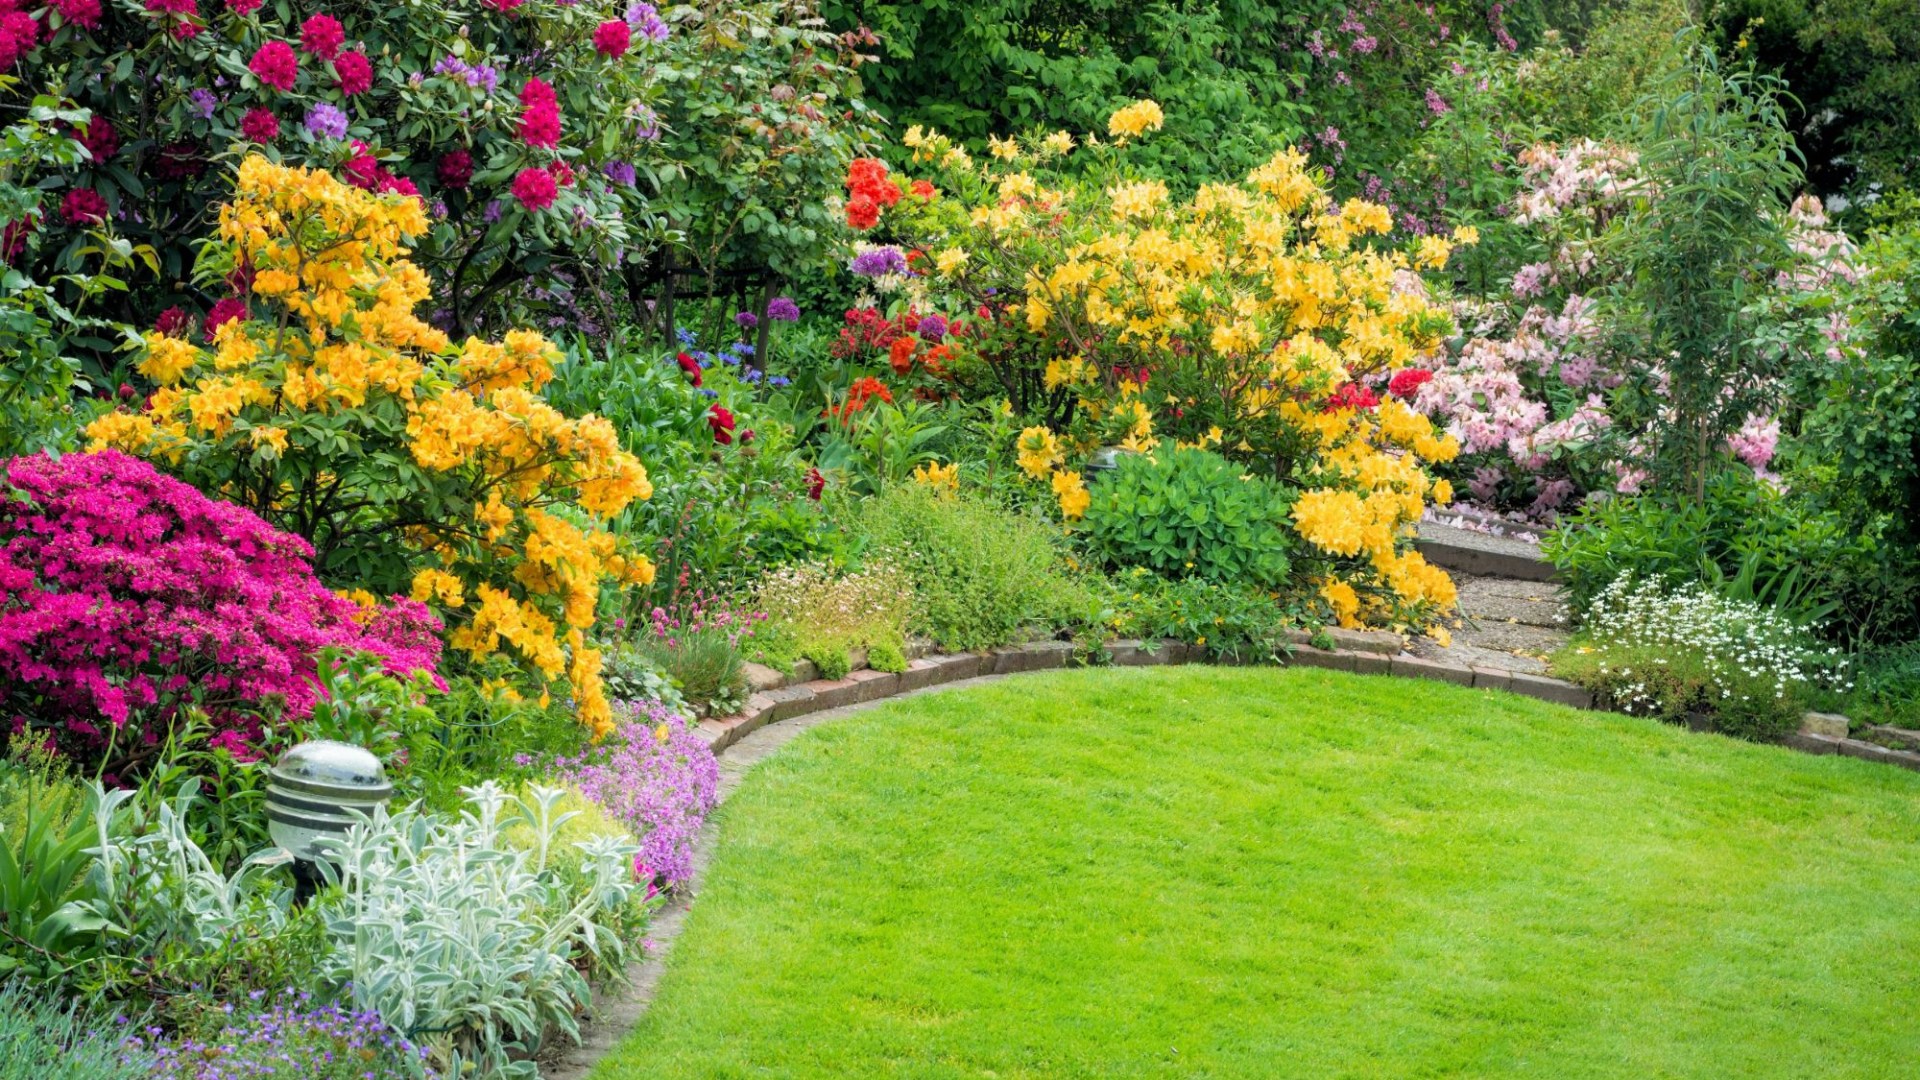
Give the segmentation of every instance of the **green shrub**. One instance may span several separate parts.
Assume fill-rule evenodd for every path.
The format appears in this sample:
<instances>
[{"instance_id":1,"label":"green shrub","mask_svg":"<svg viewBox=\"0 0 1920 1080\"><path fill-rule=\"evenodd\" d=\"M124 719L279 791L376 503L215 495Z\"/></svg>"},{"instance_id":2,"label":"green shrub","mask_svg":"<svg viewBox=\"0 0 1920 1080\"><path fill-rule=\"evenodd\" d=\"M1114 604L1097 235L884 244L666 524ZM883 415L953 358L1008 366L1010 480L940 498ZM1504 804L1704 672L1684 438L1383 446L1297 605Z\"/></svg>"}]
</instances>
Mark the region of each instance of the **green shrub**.
<instances>
[{"instance_id":1,"label":"green shrub","mask_svg":"<svg viewBox=\"0 0 1920 1080\"><path fill-rule=\"evenodd\" d=\"M908 665L907 657L899 646L890 642L885 642L869 647L867 659L868 667L875 671L894 673L904 672Z\"/></svg>"},{"instance_id":2,"label":"green shrub","mask_svg":"<svg viewBox=\"0 0 1920 1080\"><path fill-rule=\"evenodd\" d=\"M902 650L912 617L914 597L911 583L904 572L882 558L853 573L839 573L828 565L814 563L783 567L761 579L755 602L777 642L768 649L770 661L786 660L783 670L791 672L792 659L802 656L812 660L830 678L842 677L850 664L849 651L856 648Z\"/></svg>"},{"instance_id":3,"label":"green shrub","mask_svg":"<svg viewBox=\"0 0 1920 1080\"><path fill-rule=\"evenodd\" d=\"M946 648L968 650L1004 645L1020 638L1024 630L1052 622L1073 586L1067 579L1055 529L1038 518L1017 515L986 499L965 495L942 495L920 484L897 487L863 505L860 522L874 552L906 570L917 601L916 626Z\"/></svg>"},{"instance_id":4,"label":"green shrub","mask_svg":"<svg viewBox=\"0 0 1920 1080\"><path fill-rule=\"evenodd\" d=\"M1197 579L1167 580L1138 568L1115 577L1107 625L1116 636L1150 640L1168 638L1205 649L1210 657L1235 662L1265 662L1284 656L1289 648L1284 631L1303 622L1303 614L1262 589L1241 584L1214 584Z\"/></svg>"},{"instance_id":5,"label":"green shrub","mask_svg":"<svg viewBox=\"0 0 1920 1080\"><path fill-rule=\"evenodd\" d=\"M1294 534L1286 521L1291 498L1272 480L1246 474L1241 467L1216 454L1197 449L1163 449L1151 455L1123 456L1117 469L1094 483L1083 535L1091 552L1119 567L1142 567L1168 579L1197 578L1208 581L1276 588L1287 580Z\"/></svg>"},{"instance_id":6,"label":"green shrub","mask_svg":"<svg viewBox=\"0 0 1920 1080\"><path fill-rule=\"evenodd\" d=\"M1836 701L1836 706L1852 720L1865 724L1886 725L1912 730L1920 728L1920 641L1865 653L1857 658L1855 684L1851 693Z\"/></svg>"},{"instance_id":7,"label":"green shrub","mask_svg":"<svg viewBox=\"0 0 1920 1080\"><path fill-rule=\"evenodd\" d=\"M144 1080L152 1074L151 1055L122 1047L123 1028L54 987L37 987L15 981L0 988L0 1080L47 1080L50 1076L68 1080Z\"/></svg>"}]
</instances>

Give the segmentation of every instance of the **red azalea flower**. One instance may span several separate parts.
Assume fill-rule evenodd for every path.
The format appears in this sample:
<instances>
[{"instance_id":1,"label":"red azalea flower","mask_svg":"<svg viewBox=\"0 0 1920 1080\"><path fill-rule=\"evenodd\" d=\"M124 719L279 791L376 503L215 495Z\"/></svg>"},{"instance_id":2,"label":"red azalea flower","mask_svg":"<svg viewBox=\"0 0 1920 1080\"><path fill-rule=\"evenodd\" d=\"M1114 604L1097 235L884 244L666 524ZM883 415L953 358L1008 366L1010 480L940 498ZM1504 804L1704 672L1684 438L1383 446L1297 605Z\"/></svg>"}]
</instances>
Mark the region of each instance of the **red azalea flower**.
<instances>
[{"instance_id":1,"label":"red azalea flower","mask_svg":"<svg viewBox=\"0 0 1920 1080\"><path fill-rule=\"evenodd\" d=\"M511 185L511 193L527 210L537 212L550 207L557 197L558 187L552 175L544 169L530 167L519 171Z\"/></svg>"},{"instance_id":2,"label":"red azalea flower","mask_svg":"<svg viewBox=\"0 0 1920 1080\"><path fill-rule=\"evenodd\" d=\"M910 194L922 199L931 200L938 194L932 182L922 179L913 181L910 186Z\"/></svg>"},{"instance_id":3,"label":"red azalea flower","mask_svg":"<svg viewBox=\"0 0 1920 1080\"><path fill-rule=\"evenodd\" d=\"M903 336L895 339L889 347L889 365L897 375L906 376L912 369L915 350L918 343L914 337Z\"/></svg>"},{"instance_id":4,"label":"red azalea flower","mask_svg":"<svg viewBox=\"0 0 1920 1080\"><path fill-rule=\"evenodd\" d=\"M300 49L323 60L334 60L346 40L343 24L328 14L316 14L302 23Z\"/></svg>"},{"instance_id":5,"label":"red azalea flower","mask_svg":"<svg viewBox=\"0 0 1920 1080\"><path fill-rule=\"evenodd\" d=\"M130 400L135 396L136 392L134 387L126 383L121 383L118 388L118 396L122 401Z\"/></svg>"},{"instance_id":6,"label":"red azalea flower","mask_svg":"<svg viewBox=\"0 0 1920 1080\"><path fill-rule=\"evenodd\" d=\"M341 54L332 61L342 95L350 97L364 92L371 88L373 81L373 70L370 62L364 54L356 50L349 50Z\"/></svg>"},{"instance_id":7,"label":"red azalea flower","mask_svg":"<svg viewBox=\"0 0 1920 1080\"><path fill-rule=\"evenodd\" d=\"M877 224L879 216L879 208L873 199L864 195L855 195L848 200L846 207L846 218L849 226L857 230L864 230L872 228Z\"/></svg>"},{"instance_id":8,"label":"red azalea flower","mask_svg":"<svg viewBox=\"0 0 1920 1080\"><path fill-rule=\"evenodd\" d=\"M733 432L735 425L735 419L732 413L722 406L716 404L711 407L708 419L716 443L729 446L733 441Z\"/></svg>"},{"instance_id":9,"label":"red azalea flower","mask_svg":"<svg viewBox=\"0 0 1920 1080\"><path fill-rule=\"evenodd\" d=\"M110 159L117 154L119 147L117 132L113 125L103 117L95 116L82 127L75 130L73 137L90 153L93 162L97 164Z\"/></svg>"},{"instance_id":10,"label":"red azalea flower","mask_svg":"<svg viewBox=\"0 0 1920 1080\"><path fill-rule=\"evenodd\" d=\"M1326 403L1325 411L1334 411L1341 408L1364 409L1373 408L1379 404L1379 398L1371 389L1356 383L1350 382L1339 387Z\"/></svg>"},{"instance_id":11,"label":"red azalea flower","mask_svg":"<svg viewBox=\"0 0 1920 1080\"><path fill-rule=\"evenodd\" d=\"M805 475L806 492L809 499L817 502L821 500L826 483L826 477L815 467L810 467Z\"/></svg>"},{"instance_id":12,"label":"red azalea flower","mask_svg":"<svg viewBox=\"0 0 1920 1080\"><path fill-rule=\"evenodd\" d=\"M298 72L298 56L286 42L270 41L259 48L250 61L249 68L262 83L282 91L290 90L294 85Z\"/></svg>"},{"instance_id":13,"label":"red azalea flower","mask_svg":"<svg viewBox=\"0 0 1920 1080\"><path fill-rule=\"evenodd\" d=\"M64 22L90 30L96 28L101 17L102 11L100 0L56 0L55 7L60 13Z\"/></svg>"},{"instance_id":14,"label":"red azalea flower","mask_svg":"<svg viewBox=\"0 0 1920 1080\"><path fill-rule=\"evenodd\" d=\"M261 144L269 144L277 138L280 128L280 123L275 115L270 109L263 107L253 107L245 114L240 126L241 136L251 142Z\"/></svg>"},{"instance_id":15,"label":"red azalea flower","mask_svg":"<svg viewBox=\"0 0 1920 1080\"><path fill-rule=\"evenodd\" d=\"M1388 384L1388 392L1393 396L1404 399L1411 399L1421 386L1431 381L1433 375L1431 371L1423 369L1405 369L1393 375Z\"/></svg>"},{"instance_id":16,"label":"red azalea flower","mask_svg":"<svg viewBox=\"0 0 1920 1080\"><path fill-rule=\"evenodd\" d=\"M97 192L89 188L75 188L68 191L62 202L62 216L72 226L99 224L106 220L109 211L105 199Z\"/></svg>"},{"instance_id":17,"label":"red azalea flower","mask_svg":"<svg viewBox=\"0 0 1920 1080\"><path fill-rule=\"evenodd\" d=\"M682 352L676 356L676 362L682 371L688 375L694 388L701 387L703 380L703 373L699 364L688 353Z\"/></svg>"},{"instance_id":18,"label":"red azalea flower","mask_svg":"<svg viewBox=\"0 0 1920 1080\"><path fill-rule=\"evenodd\" d=\"M464 189L470 184L474 169L471 153L464 149L456 149L447 152L441 156L437 165L437 174L442 184L451 189Z\"/></svg>"},{"instance_id":19,"label":"red azalea flower","mask_svg":"<svg viewBox=\"0 0 1920 1080\"><path fill-rule=\"evenodd\" d=\"M243 321L249 316L248 305L244 299L237 297L229 297L216 302L206 318L203 330L206 340L212 343L219 328L229 322L237 320Z\"/></svg>"},{"instance_id":20,"label":"red azalea flower","mask_svg":"<svg viewBox=\"0 0 1920 1080\"><path fill-rule=\"evenodd\" d=\"M171 337L183 335L190 325L191 317L185 310L177 306L173 306L166 309L155 319L154 330L161 335Z\"/></svg>"},{"instance_id":21,"label":"red azalea flower","mask_svg":"<svg viewBox=\"0 0 1920 1080\"><path fill-rule=\"evenodd\" d=\"M610 20L599 24L593 35L593 46L600 54L610 59L618 59L629 50L631 42L631 29L624 20Z\"/></svg>"}]
</instances>

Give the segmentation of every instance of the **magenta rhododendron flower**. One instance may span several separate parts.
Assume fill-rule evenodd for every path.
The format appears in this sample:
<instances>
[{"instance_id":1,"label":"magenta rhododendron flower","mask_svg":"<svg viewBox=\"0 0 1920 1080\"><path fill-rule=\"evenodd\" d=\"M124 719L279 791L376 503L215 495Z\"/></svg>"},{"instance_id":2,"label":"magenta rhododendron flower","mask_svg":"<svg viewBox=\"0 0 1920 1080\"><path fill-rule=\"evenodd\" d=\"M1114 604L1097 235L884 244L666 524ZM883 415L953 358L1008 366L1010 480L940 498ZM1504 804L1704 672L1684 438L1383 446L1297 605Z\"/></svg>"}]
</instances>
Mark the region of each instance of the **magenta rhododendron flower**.
<instances>
[{"instance_id":1,"label":"magenta rhododendron flower","mask_svg":"<svg viewBox=\"0 0 1920 1080\"><path fill-rule=\"evenodd\" d=\"M441 183L452 189L464 189L470 182L474 171L471 153L464 149L456 149L443 154L437 164L436 171Z\"/></svg>"},{"instance_id":2,"label":"magenta rhododendron flower","mask_svg":"<svg viewBox=\"0 0 1920 1080\"><path fill-rule=\"evenodd\" d=\"M596 29L593 36L593 44L597 52L610 59L618 59L626 53L631 46L631 29L626 22L619 20L602 22Z\"/></svg>"},{"instance_id":3,"label":"magenta rhododendron flower","mask_svg":"<svg viewBox=\"0 0 1920 1080\"><path fill-rule=\"evenodd\" d=\"M270 41L263 45L256 51L249 64L249 69L264 84L282 91L290 90L294 85L298 72L298 58L292 47L284 42Z\"/></svg>"},{"instance_id":4,"label":"magenta rhododendron flower","mask_svg":"<svg viewBox=\"0 0 1920 1080\"><path fill-rule=\"evenodd\" d=\"M558 186L552 175L543 169L530 167L520 171L512 182L511 193L527 210L537 212L550 206L557 198Z\"/></svg>"},{"instance_id":5,"label":"magenta rhododendron flower","mask_svg":"<svg viewBox=\"0 0 1920 1080\"><path fill-rule=\"evenodd\" d=\"M277 138L280 128L279 120L271 110L263 107L253 107L245 114L240 126L241 135L249 141L261 144L268 144Z\"/></svg>"},{"instance_id":6,"label":"magenta rhododendron flower","mask_svg":"<svg viewBox=\"0 0 1920 1080\"><path fill-rule=\"evenodd\" d=\"M54 7L58 10L66 23L90 30L98 26L102 13L101 0L56 0Z\"/></svg>"},{"instance_id":7,"label":"magenta rhododendron flower","mask_svg":"<svg viewBox=\"0 0 1920 1080\"><path fill-rule=\"evenodd\" d=\"M117 154L119 147L118 132L106 118L95 115L85 124L76 129L73 136L78 143L87 150L95 163L104 162Z\"/></svg>"},{"instance_id":8,"label":"magenta rhododendron flower","mask_svg":"<svg viewBox=\"0 0 1920 1080\"><path fill-rule=\"evenodd\" d=\"M62 202L62 216L70 225L81 226L102 223L107 219L108 206L104 198L97 192L88 188L75 188L68 191Z\"/></svg>"},{"instance_id":9,"label":"magenta rhododendron flower","mask_svg":"<svg viewBox=\"0 0 1920 1080\"><path fill-rule=\"evenodd\" d=\"M305 715L316 701L315 658L323 648L373 652L395 673L434 672L440 654L439 625L423 605L405 600L368 610L322 586L312 569L307 541L276 529L247 509L215 500L123 453L111 451L54 458L40 455L11 459L4 473L19 497L0 502L0 720L45 731L64 752L85 757L100 754L110 742L121 755L165 737L183 707L197 703L220 731L238 731L250 743L263 723Z\"/></svg>"},{"instance_id":10,"label":"magenta rhododendron flower","mask_svg":"<svg viewBox=\"0 0 1920 1080\"><path fill-rule=\"evenodd\" d=\"M364 54L356 50L350 50L340 54L333 62L340 89L345 96L352 96L366 92L372 86L373 74L371 63Z\"/></svg>"},{"instance_id":11,"label":"magenta rhododendron flower","mask_svg":"<svg viewBox=\"0 0 1920 1080\"><path fill-rule=\"evenodd\" d=\"M331 15L316 14L301 25L301 50L325 60L332 60L336 58L346 39L343 25Z\"/></svg>"},{"instance_id":12,"label":"magenta rhododendron flower","mask_svg":"<svg viewBox=\"0 0 1920 1080\"><path fill-rule=\"evenodd\" d=\"M238 297L228 297L216 302L206 318L203 331L207 341L211 342L219 328L228 322L236 320L245 320L249 313L246 301Z\"/></svg>"},{"instance_id":13,"label":"magenta rhododendron flower","mask_svg":"<svg viewBox=\"0 0 1920 1080\"><path fill-rule=\"evenodd\" d=\"M519 95L522 107L519 133L522 140L530 147L550 149L558 145L562 130L561 119L556 94L549 84L538 78L528 78Z\"/></svg>"}]
</instances>

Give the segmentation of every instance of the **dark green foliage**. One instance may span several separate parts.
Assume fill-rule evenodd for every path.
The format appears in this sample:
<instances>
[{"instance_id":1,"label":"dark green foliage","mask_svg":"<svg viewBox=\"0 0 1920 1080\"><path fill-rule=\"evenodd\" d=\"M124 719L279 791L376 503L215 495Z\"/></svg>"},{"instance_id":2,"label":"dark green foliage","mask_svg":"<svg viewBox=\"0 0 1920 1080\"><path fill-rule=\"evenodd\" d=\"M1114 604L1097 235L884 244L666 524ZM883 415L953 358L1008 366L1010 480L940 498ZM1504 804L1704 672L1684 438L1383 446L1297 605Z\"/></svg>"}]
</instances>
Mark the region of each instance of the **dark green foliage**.
<instances>
[{"instance_id":1,"label":"dark green foliage","mask_svg":"<svg viewBox=\"0 0 1920 1080\"><path fill-rule=\"evenodd\" d=\"M1287 580L1294 539L1286 518L1291 498L1276 482L1244 473L1241 467L1214 453L1193 449L1162 449L1151 455L1126 455L1114 471L1093 483L1084 536L1090 550L1106 561L1120 567L1143 567L1170 579L1190 578L1276 588Z\"/></svg>"}]
</instances>

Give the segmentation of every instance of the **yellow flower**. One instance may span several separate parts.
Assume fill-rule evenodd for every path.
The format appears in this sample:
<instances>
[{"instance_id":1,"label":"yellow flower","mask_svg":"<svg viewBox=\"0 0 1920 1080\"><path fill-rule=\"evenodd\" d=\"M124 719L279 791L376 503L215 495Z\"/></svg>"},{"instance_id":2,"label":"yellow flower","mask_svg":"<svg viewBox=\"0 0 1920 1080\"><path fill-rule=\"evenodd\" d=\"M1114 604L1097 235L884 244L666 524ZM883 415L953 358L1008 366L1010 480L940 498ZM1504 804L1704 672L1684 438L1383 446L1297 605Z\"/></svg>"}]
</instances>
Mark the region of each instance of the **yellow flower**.
<instances>
[{"instance_id":1,"label":"yellow flower","mask_svg":"<svg viewBox=\"0 0 1920 1080\"><path fill-rule=\"evenodd\" d=\"M935 265L939 273L943 275L950 275L966 264L970 255L963 249L956 247L949 247L935 254Z\"/></svg>"},{"instance_id":2,"label":"yellow flower","mask_svg":"<svg viewBox=\"0 0 1920 1080\"><path fill-rule=\"evenodd\" d=\"M1464 225L1455 228L1452 232L1452 239L1456 245L1467 246L1478 244L1480 237L1478 228L1470 225Z\"/></svg>"},{"instance_id":3,"label":"yellow flower","mask_svg":"<svg viewBox=\"0 0 1920 1080\"><path fill-rule=\"evenodd\" d=\"M1117 110L1110 116L1108 127L1110 135L1119 138L1137 137L1149 131L1159 130L1164 125L1164 115L1159 105L1148 99L1132 103Z\"/></svg>"},{"instance_id":4,"label":"yellow flower","mask_svg":"<svg viewBox=\"0 0 1920 1080\"><path fill-rule=\"evenodd\" d=\"M1000 137L989 135L990 152L993 157L1004 160L1015 160L1021 155L1017 142L1012 138L1001 139Z\"/></svg>"},{"instance_id":5,"label":"yellow flower","mask_svg":"<svg viewBox=\"0 0 1920 1080\"><path fill-rule=\"evenodd\" d=\"M267 449L270 457L277 457L285 452L288 440L288 433L286 429L270 426L255 426L248 433L251 445L256 449Z\"/></svg>"},{"instance_id":6,"label":"yellow flower","mask_svg":"<svg viewBox=\"0 0 1920 1080\"><path fill-rule=\"evenodd\" d=\"M442 605L451 608L461 607L464 602L464 583L457 577L439 569L427 568L416 572L411 585L411 598L422 603L437 598Z\"/></svg>"},{"instance_id":7,"label":"yellow flower","mask_svg":"<svg viewBox=\"0 0 1920 1080\"><path fill-rule=\"evenodd\" d=\"M1053 433L1044 426L1033 426L1023 430L1016 441L1017 463L1022 470L1035 479L1045 478L1062 459L1063 453Z\"/></svg>"},{"instance_id":8,"label":"yellow flower","mask_svg":"<svg viewBox=\"0 0 1920 1080\"><path fill-rule=\"evenodd\" d=\"M1331 579L1321 585L1320 594L1330 605L1340 626L1344 628L1357 628L1359 624L1357 619L1360 603L1357 593L1347 582Z\"/></svg>"},{"instance_id":9,"label":"yellow flower","mask_svg":"<svg viewBox=\"0 0 1920 1080\"><path fill-rule=\"evenodd\" d=\"M163 386L179 382L198 360L199 352L190 342L149 331L144 337L147 349L145 357L136 365L137 370L152 381Z\"/></svg>"},{"instance_id":10,"label":"yellow flower","mask_svg":"<svg viewBox=\"0 0 1920 1080\"><path fill-rule=\"evenodd\" d=\"M1079 473L1061 470L1054 472L1051 477L1051 487L1057 497L1063 517L1069 520L1082 518L1090 506L1091 498Z\"/></svg>"},{"instance_id":11,"label":"yellow flower","mask_svg":"<svg viewBox=\"0 0 1920 1080\"><path fill-rule=\"evenodd\" d=\"M957 463L950 463L944 466L932 463L927 463L915 469L912 475L916 482L936 489L957 490L959 481Z\"/></svg>"},{"instance_id":12,"label":"yellow flower","mask_svg":"<svg viewBox=\"0 0 1920 1080\"><path fill-rule=\"evenodd\" d=\"M1055 156L1064 155L1070 152L1075 144L1073 136L1065 131L1056 131L1045 137L1042 145L1048 153Z\"/></svg>"}]
</instances>

